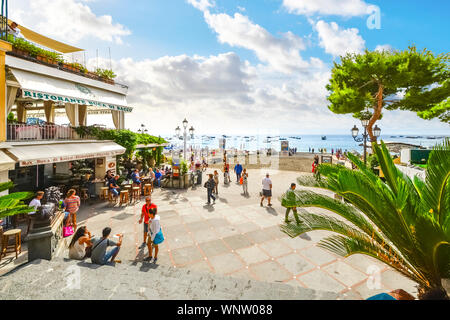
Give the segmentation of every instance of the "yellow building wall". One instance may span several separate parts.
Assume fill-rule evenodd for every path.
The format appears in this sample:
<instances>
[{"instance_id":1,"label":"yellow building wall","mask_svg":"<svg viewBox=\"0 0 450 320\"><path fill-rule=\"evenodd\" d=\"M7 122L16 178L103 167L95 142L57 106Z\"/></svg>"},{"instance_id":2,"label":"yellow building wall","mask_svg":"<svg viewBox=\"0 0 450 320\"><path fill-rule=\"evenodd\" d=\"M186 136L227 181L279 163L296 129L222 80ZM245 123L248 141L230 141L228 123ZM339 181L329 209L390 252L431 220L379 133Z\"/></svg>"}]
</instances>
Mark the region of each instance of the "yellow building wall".
<instances>
[{"instance_id":1,"label":"yellow building wall","mask_svg":"<svg viewBox=\"0 0 450 320\"><path fill-rule=\"evenodd\" d=\"M6 133L7 117L6 110L7 112L6 103L6 84L5 63L5 56L6 52L11 51L12 47L10 43L2 40L0 40L0 142L6 141Z\"/></svg>"}]
</instances>

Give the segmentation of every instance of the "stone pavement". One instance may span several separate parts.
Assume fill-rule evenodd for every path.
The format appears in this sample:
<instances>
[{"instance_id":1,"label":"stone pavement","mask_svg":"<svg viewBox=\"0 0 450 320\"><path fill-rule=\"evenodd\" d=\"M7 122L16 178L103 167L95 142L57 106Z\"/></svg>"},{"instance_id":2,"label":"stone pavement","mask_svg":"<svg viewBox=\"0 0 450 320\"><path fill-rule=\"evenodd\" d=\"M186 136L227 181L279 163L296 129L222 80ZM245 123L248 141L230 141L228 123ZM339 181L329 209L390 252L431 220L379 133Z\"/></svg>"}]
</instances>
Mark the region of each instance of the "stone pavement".
<instances>
[{"instance_id":1,"label":"stone pavement","mask_svg":"<svg viewBox=\"0 0 450 320\"><path fill-rule=\"evenodd\" d=\"M225 187L220 174L219 197L213 206L206 205L206 189L201 186L187 190L155 189L151 200L157 204L165 240L160 246L158 264L246 279L250 279L274 283L285 283L295 286L339 293L355 299L364 299L375 294L401 288L416 296L415 284L376 260L362 255L355 255L345 259L317 247L317 242L331 233L322 231L311 232L294 239L279 231L279 224L283 222L285 210L277 199L301 173L295 172L271 170L274 189L273 207L260 207L259 200L260 183L267 170L249 170L249 197L244 197L240 186L232 174L232 183ZM86 225L93 234L100 235L103 228L107 226L111 227L113 233L124 233L124 241L118 258L140 264L148 254L147 248L139 249L143 239L143 226L138 223L144 198L135 205L120 207L104 203L83 206L78 215L79 225ZM310 212L320 212L322 209L310 208Z\"/></svg>"},{"instance_id":2,"label":"stone pavement","mask_svg":"<svg viewBox=\"0 0 450 320\"><path fill-rule=\"evenodd\" d=\"M201 272L161 265L156 265L148 262L132 264L126 263L100 266L86 262L57 258L51 261L41 260L36 260L11 272L6 276L0 278L0 300L55 300L126 300L130 299L137 300L206 300L210 299L217 300L328 300L343 299L339 294L291 286L283 283L272 283L247 279L234 278L207 272Z\"/></svg>"}]
</instances>

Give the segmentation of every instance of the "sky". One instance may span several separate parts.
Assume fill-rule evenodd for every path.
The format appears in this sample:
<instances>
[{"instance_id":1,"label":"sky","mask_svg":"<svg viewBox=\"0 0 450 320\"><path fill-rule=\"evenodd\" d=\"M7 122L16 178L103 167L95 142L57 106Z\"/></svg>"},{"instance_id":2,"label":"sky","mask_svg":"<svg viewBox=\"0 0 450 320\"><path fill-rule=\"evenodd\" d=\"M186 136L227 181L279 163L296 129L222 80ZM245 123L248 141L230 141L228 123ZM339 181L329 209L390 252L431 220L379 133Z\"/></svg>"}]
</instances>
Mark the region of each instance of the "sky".
<instances>
[{"instance_id":1,"label":"sky","mask_svg":"<svg viewBox=\"0 0 450 320\"><path fill-rule=\"evenodd\" d=\"M350 115L337 115L328 110L326 85L329 80L333 63L339 61L339 56L351 52L359 53L365 50L404 49L413 44L437 53L449 52L450 0L422 1L418 0L205 0L23 0L9 2L9 17L20 24L54 39L85 49L84 53L68 56L72 60L87 64L89 69L111 67L117 75L116 82L129 85L127 101L135 110L126 116L126 127L134 131L143 123L152 135L170 135L185 117L199 134L254 134L272 132L283 134L347 134L357 121ZM450 134L450 126L435 120L423 120L414 113L406 111L386 111L378 124L384 134ZM112 128L112 117L88 115L88 124L103 123Z\"/></svg>"}]
</instances>

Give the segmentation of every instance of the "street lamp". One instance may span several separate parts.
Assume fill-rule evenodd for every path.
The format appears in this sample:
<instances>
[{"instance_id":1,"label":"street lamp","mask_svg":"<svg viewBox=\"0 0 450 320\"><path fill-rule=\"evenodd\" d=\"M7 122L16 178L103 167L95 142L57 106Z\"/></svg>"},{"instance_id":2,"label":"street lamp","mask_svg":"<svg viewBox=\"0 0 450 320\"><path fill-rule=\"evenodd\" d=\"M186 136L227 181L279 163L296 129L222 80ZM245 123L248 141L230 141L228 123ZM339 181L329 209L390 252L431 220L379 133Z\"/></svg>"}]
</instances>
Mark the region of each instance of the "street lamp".
<instances>
[{"instance_id":1,"label":"street lamp","mask_svg":"<svg viewBox=\"0 0 450 320\"><path fill-rule=\"evenodd\" d=\"M187 136L187 132L188 122L186 118L185 118L182 123L184 131L183 133L184 147L183 149L184 159L186 159L186 152ZM178 125L176 129L175 129L177 137L179 137L181 132L181 130L179 126ZM194 129L192 125L191 128L190 127L189 132L192 138L193 138Z\"/></svg>"},{"instance_id":2,"label":"street lamp","mask_svg":"<svg viewBox=\"0 0 450 320\"><path fill-rule=\"evenodd\" d=\"M140 133L147 133L148 131L145 127L145 125L143 124L141 124L141 128L137 130L139 134Z\"/></svg>"},{"instance_id":3,"label":"street lamp","mask_svg":"<svg viewBox=\"0 0 450 320\"><path fill-rule=\"evenodd\" d=\"M363 142L364 157L363 155L364 162L365 166L366 164L366 159L367 141L369 137L367 130L367 125L368 127L369 120L364 119L360 121L364 129L364 133L362 134L362 138L358 138L359 129L358 129L355 124L351 131L352 136L356 142ZM381 133L381 129L376 125L372 131L374 136L374 142L379 137Z\"/></svg>"}]
</instances>

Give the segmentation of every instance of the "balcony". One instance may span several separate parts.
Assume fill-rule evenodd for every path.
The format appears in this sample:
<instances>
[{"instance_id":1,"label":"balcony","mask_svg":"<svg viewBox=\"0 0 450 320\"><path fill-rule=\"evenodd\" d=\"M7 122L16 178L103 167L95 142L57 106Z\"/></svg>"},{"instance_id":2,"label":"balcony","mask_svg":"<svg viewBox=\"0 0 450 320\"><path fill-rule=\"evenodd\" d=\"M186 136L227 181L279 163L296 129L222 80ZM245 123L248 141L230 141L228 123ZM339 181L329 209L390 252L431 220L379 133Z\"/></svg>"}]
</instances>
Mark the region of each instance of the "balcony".
<instances>
[{"instance_id":1,"label":"balcony","mask_svg":"<svg viewBox=\"0 0 450 320\"><path fill-rule=\"evenodd\" d=\"M79 135L73 127L66 125L40 124L41 125L17 124L7 124L7 141L48 141L71 140L97 140L96 136L86 135Z\"/></svg>"},{"instance_id":2,"label":"balcony","mask_svg":"<svg viewBox=\"0 0 450 320\"><path fill-rule=\"evenodd\" d=\"M23 38L17 38L10 34L1 33L1 38L11 43L13 51L7 52L8 55L61 70L67 72L68 72L94 80L103 82L109 84L114 85L116 84L125 87L127 87L117 83L113 80L116 76L112 70L98 68L93 72L86 69L86 67L79 63L69 62L65 59L61 53L55 51L44 49L43 47L39 46L34 43Z\"/></svg>"}]
</instances>

